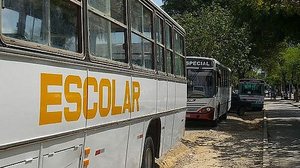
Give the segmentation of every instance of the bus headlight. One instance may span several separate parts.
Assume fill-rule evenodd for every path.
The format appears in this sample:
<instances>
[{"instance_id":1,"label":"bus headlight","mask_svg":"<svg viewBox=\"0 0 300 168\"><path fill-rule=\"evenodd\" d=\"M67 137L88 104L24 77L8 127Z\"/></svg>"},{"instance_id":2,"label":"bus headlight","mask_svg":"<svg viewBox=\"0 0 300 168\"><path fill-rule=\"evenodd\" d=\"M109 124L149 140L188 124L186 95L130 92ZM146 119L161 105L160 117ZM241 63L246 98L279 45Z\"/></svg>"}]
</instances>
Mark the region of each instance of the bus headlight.
<instances>
[{"instance_id":1,"label":"bus headlight","mask_svg":"<svg viewBox=\"0 0 300 168\"><path fill-rule=\"evenodd\" d=\"M199 109L198 112L201 113L205 113L214 112L214 108L212 107L206 107Z\"/></svg>"}]
</instances>

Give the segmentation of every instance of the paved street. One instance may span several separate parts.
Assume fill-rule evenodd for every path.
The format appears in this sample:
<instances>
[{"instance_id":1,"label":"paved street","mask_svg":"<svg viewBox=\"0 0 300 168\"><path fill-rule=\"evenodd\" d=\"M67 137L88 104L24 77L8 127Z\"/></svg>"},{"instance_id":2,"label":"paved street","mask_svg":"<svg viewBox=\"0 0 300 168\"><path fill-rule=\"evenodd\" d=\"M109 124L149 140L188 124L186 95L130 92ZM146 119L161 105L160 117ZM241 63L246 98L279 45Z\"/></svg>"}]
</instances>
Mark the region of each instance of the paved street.
<instances>
[{"instance_id":1,"label":"paved street","mask_svg":"<svg viewBox=\"0 0 300 168\"><path fill-rule=\"evenodd\" d=\"M267 119L267 137L268 141L266 153L266 157L263 163L268 167L289 167L287 168L294 167L300 167L300 111L299 107L296 107L290 104L292 102L290 101L277 100L279 101L267 101L265 106L265 110Z\"/></svg>"}]
</instances>

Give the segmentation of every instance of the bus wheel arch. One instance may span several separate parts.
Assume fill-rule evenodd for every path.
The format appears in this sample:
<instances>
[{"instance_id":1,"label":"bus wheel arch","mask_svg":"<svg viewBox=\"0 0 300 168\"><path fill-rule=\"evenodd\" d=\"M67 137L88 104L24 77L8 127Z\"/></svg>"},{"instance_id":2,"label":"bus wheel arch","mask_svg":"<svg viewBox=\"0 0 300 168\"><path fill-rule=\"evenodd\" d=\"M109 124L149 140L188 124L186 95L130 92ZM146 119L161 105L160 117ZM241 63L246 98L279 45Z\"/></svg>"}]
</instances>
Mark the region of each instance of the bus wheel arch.
<instances>
[{"instance_id":1,"label":"bus wheel arch","mask_svg":"<svg viewBox=\"0 0 300 168\"><path fill-rule=\"evenodd\" d=\"M148 127L145 140L146 140L147 137L151 137L153 141L154 149L154 153L156 158L160 157L159 156L160 147L161 131L161 122L160 118L154 118L156 119L152 119L149 124Z\"/></svg>"}]
</instances>

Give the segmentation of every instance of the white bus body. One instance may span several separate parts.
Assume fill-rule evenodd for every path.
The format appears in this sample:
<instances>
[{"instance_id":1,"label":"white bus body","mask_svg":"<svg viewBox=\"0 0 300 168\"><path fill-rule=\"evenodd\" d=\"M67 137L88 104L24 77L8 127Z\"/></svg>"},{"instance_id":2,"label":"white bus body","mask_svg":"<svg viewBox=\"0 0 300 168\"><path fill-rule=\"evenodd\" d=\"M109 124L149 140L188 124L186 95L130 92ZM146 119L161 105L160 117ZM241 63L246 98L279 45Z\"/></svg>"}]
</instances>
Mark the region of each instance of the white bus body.
<instances>
[{"instance_id":1,"label":"white bus body","mask_svg":"<svg viewBox=\"0 0 300 168\"><path fill-rule=\"evenodd\" d=\"M255 110L262 111L264 106L264 99L265 83L263 80L257 79L241 79L239 82L239 89L238 93L241 101L250 103L251 105L250 109Z\"/></svg>"},{"instance_id":2,"label":"white bus body","mask_svg":"<svg viewBox=\"0 0 300 168\"><path fill-rule=\"evenodd\" d=\"M81 1L73 0L69 1L9 0L3 0L1 12L0 77L0 120L0 168L81 168L85 167L94 168L127 168L152 167L154 163L154 157L158 157L165 153L183 136L185 127L186 97L185 61L183 43L184 30L173 20L152 2L148 0L130 0L131 5L124 1L106 0L108 4L115 2L122 2L126 22L119 21L112 15L107 15L85 0ZM162 28L154 29L154 21L148 22L152 27L149 31L145 28L142 32L130 27L130 7L134 11L133 2L143 9L145 15L154 16L146 19L158 19L162 25L171 25L168 37L172 44L181 43L176 46L167 46L153 34L163 37ZM74 12L78 12L77 21L81 23L64 30L64 26L68 26L68 21L54 28L48 25L57 14L66 19ZM156 54L160 48L164 53L169 52L174 62L169 63L163 55ZM138 54L137 45L145 47ZM163 62L155 62L162 56ZM106 22L110 22L101 28L95 26L101 26ZM106 34L110 35L108 39L103 40ZM77 20L72 19L70 26ZM40 44L46 38L47 43ZM92 28L100 31L94 31L92 36ZM76 33L69 33L76 29ZM138 43L135 38L141 39ZM69 34L75 35L68 38ZM165 68L170 64L170 69ZM41 31L44 26L48 27Z\"/></svg>"},{"instance_id":3,"label":"white bus body","mask_svg":"<svg viewBox=\"0 0 300 168\"><path fill-rule=\"evenodd\" d=\"M188 107L187 112L187 119L200 120L205 120L214 121L216 124L220 117L226 118L228 112L230 108L231 103L231 99L230 74L231 70L221 64L217 60L210 58L190 56L187 56L186 64L187 68L188 89L187 104Z\"/></svg>"}]
</instances>

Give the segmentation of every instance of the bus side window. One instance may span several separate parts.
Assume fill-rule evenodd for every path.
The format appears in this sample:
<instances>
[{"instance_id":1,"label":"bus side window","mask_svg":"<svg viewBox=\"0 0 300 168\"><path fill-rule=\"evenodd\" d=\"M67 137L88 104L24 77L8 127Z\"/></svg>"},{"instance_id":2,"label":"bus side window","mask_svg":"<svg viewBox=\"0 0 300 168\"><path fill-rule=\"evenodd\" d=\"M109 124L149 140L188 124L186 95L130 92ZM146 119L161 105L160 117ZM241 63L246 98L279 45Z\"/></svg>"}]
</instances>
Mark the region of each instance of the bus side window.
<instances>
[{"instance_id":1,"label":"bus side window","mask_svg":"<svg viewBox=\"0 0 300 168\"><path fill-rule=\"evenodd\" d=\"M127 63L128 61L126 54L126 48L127 50L126 43L126 26L122 24L124 24L126 20L124 15L125 11L125 3L123 0L119 1L113 0L89 0L89 5L95 9L93 11L89 11L89 48L90 52L94 57L99 58L103 58L120 62ZM116 23L108 20L112 18L116 20ZM107 16L100 16L99 13L103 13Z\"/></svg>"},{"instance_id":2,"label":"bus side window","mask_svg":"<svg viewBox=\"0 0 300 168\"><path fill-rule=\"evenodd\" d=\"M157 71L165 72L165 57L164 53L163 36L163 21L160 17L156 15L155 18L155 25L154 23L155 28L155 32L156 50L156 65Z\"/></svg>"},{"instance_id":3,"label":"bus side window","mask_svg":"<svg viewBox=\"0 0 300 168\"><path fill-rule=\"evenodd\" d=\"M73 2L56 0L50 0L50 4L46 1L34 0L4 0L3 2L5 5L2 11L2 32L5 36L22 40L26 41L33 42L58 48L75 52L81 52L81 7L74 3ZM50 16L48 13L50 10Z\"/></svg>"},{"instance_id":4,"label":"bus side window","mask_svg":"<svg viewBox=\"0 0 300 168\"><path fill-rule=\"evenodd\" d=\"M75 4L70 3L70 2L58 0L50 0L50 35L51 39L50 41L50 45L54 47L63 49L76 52L81 52L79 42L80 38L79 38L81 33L80 29L81 25L80 20L80 13L81 9Z\"/></svg>"},{"instance_id":5,"label":"bus side window","mask_svg":"<svg viewBox=\"0 0 300 168\"><path fill-rule=\"evenodd\" d=\"M166 55L166 65L167 73L171 74L172 72L173 74L172 68L173 70L173 65L172 67L173 63L173 53L171 51L167 50Z\"/></svg>"},{"instance_id":6,"label":"bus side window","mask_svg":"<svg viewBox=\"0 0 300 168\"><path fill-rule=\"evenodd\" d=\"M132 11L130 16L132 21L131 24L132 28L131 39L131 45L132 63L135 65L149 69L154 69L154 57L153 52L154 42L152 33L153 23L152 11L147 8L141 4L138 0L131 0L131 5Z\"/></svg>"},{"instance_id":7,"label":"bus side window","mask_svg":"<svg viewBox=\"0 0 300 168\"><path fill-rule=\"evenodd\" d=\"M48 31L47 27L48 19L46 13L46 4L44 1L36 0L27 1L25 0L4 0L3 2L5 6L2 10L2 34L6 36L22 40L40 43L41 44L48 44Z\"/></svg>"},{"instance_id":8,"label":"bus side window","mask_svg":"<svg viewBox=\"0 0 300 168\"><path fill-rule=\"evenodd\" d=\"M183 54L183 38L180 34L175 31L174 36L174 43L175 59L175 74L179 76L184 76L185 74L185 60Z\"/></svg>"},{"instance_id":9,"label":"bus side window","mask_svg":"<svg viewBox=\"0 0 300 168\"><path fill-rule=\"evenodd\" d=\"M124 0L88 0L88 4L94 8L98 10L108 16L115 19L116 20L120 22L125 24L126 22L125 2Z\"/></svg>"},{"instance_id":10,"label":"bus side window","mask_svg":"<svg viewBox=\"0 0 300 168\"><path fill-rule=\"evenodd\" d=\"M171 74L175 73L173 71L173 64L174 66L173 60L174 62L173 56L174 58L173 54L172 45L172 27L170 25L166 24L165 29L165 45L167 50L166 53L166 69L167 73Z\"/></svg>"},{"instance_id":11,"label":"bus side window","mask_svg":"<svg viewBox=\"0 0 300 168\"><path fill-rule=\"evenodd\" d=\"M185 74L185 60L183 56L176 54L175 57L175 65L176 75L181 76L183 77Z\"/></svg>"}]
</instances>

